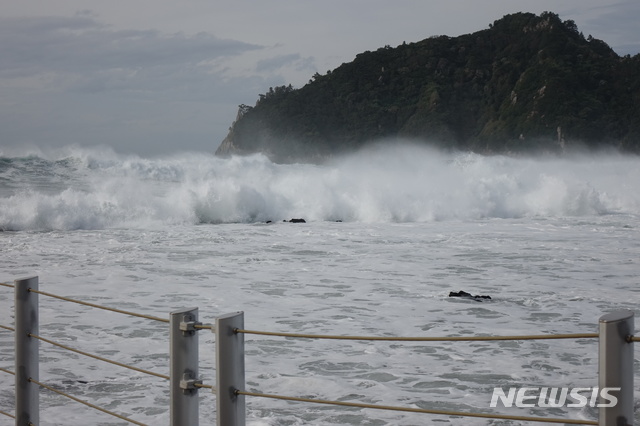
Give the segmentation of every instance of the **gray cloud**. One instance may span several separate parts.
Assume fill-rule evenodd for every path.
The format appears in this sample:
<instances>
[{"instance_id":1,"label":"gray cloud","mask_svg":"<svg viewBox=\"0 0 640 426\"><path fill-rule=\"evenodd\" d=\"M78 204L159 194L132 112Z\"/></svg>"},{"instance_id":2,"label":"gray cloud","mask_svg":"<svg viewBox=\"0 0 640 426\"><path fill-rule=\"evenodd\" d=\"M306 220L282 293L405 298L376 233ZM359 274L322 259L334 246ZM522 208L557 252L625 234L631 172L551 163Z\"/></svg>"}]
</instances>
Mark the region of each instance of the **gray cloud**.
<instances>
[{"instance_id":1,"label":"gray cloud","mask_svg":"<svg viewBox=\"0 0 640 426\"><path fill-rule=\"evenodd\" d=\"M0 18L0 85L3 95L0 99L0 139L4 146L29 144L59 146L74 143L86 145L107 144L123 151L144 153L175 149L213 150L224 136L223 132L235 116L237 104L253 102L265 88L282 82L282 76L235 72L224 68L229 60L254 52L261 52L265 47L234 40L218 38L208 33L189 35L182 33L165 33L155 30L119 30L103 24L88 13L69 17Z\"/></svg>"},{"instance_id":2,"label":"gray cloud","mask_svg":"<svg viewBox=\"0 0 640 426\"><path fill-rule=\"evenodd\" d=\"M290 54L288 55L282 55L271 58L258 61L256 65L256 71L271 71L276 70L284 66L300 60L300 54Z\"/></svg>"},{"instance_id":3,"label":"gray cloud","mask_svg":"<svg viewBox=\"0 0 640 426\"><path fill-rule=\"evenodd\" d=\"M69 17L0 18L0 55L3 59L0 63L0 76L5 78L24 77L49 73L80 75L91 75L93 79L105 80L105 85L110 80L118 79L122 82L133 77L142 70L148 70L152 73L177 73L185 67L195 68L200 64L227 56L236 56L248 51L262 49L262 47L234 40L220 39L210 34L202 33L190 36L182 33L167 34L154 30L117 30L102 24L90 16Z\"/></svg>"},{"instance_id":4,"label":"gray cloud","mask_svg":"<svg viewBox=\"0 0 640 426\"><path fill-rule=\"evenodd\" d=\"M638 32L638 16L640 16L640 3L636 0L626 0L610 4L600 5L589 8L584 7L571 9L569 13L575 16L577 20L582 21L579 25L579 29L584 32L585 36L590 35L596 38L604 41L616 51L620 55L630 54L632 55L640 53L640 32Z\"/></svg>"},{"instance_id":5,"label":"gray cloud","mask_svg":"<svg viewBox=\"0 0 640 426\"><path fill-rule=\"evenodd\" d=\"M629 55L633 56L639 54L640 54L640 42L633 44L620 44L612 46L612 47L618 54L623 56L625 55Z\"/></svg>"}]
</instances>

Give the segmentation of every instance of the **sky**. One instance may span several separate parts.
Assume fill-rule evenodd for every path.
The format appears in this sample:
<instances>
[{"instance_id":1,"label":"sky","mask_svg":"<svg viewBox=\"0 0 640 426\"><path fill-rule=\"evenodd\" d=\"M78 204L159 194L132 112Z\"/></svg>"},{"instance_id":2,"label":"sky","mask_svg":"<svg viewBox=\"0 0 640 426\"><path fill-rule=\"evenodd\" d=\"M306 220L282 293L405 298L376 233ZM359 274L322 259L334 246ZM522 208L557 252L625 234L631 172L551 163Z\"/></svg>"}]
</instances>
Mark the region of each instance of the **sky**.
<instances>
[{"instance_id":1,"label":"sky","mask_svg":"<svg viewBox=\"0 0 640 426\"><path fill-rule=\"evenodd\" d=\"M53 150L67 146L107 146L119 153L153 157L188 151L212 153L225 137L241 104L254 105L259 95L278 85L304 86L315 72L322 74L354 59L356 54L388 45L394 47L405 42L416 42L435 35L457 36L488 28L491 23L509 13L552 11L564 20L573 19L582 33L605 41L620 55L640 53L640 2L636 0L444 0L320 0L108 0L0 0L0 157L31 150Z\"/></svg>"}]
</instances>

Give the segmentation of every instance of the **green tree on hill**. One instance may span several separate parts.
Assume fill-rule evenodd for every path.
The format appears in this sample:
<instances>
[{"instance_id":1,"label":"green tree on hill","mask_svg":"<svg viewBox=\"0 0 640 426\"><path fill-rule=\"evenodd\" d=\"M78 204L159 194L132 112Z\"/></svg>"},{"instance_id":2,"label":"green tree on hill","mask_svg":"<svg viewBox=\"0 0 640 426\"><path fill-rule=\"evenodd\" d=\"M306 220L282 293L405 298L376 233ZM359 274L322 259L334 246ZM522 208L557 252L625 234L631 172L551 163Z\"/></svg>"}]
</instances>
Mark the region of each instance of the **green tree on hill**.
<instances>
[{"instance_id":1,"label":"green tree on hill","mask_svg":"<svg viewBox=\"0 0 640 426\"><path fill-rule=\"evenodd\" d=\"M264 152L277 161L319 161L325 157L359 148L370 142L385 138L408 138L449 148L473 150L479 152L515 152L532 149L557 150L576 144L591 146L610 145L636 152L640 150L640 55L620 57L604 42L581 34L573 21L562 21L555 13L545 12L538 16L530 13L508 15L496 21L485 30L457 37L438 36L392 48L388 46L358 54L354 60L322 75L316 73L307 85L295 90L291 85L272 88L258 99L255 107L244 107L217 154Z\"/></svg>"}]
</instances>

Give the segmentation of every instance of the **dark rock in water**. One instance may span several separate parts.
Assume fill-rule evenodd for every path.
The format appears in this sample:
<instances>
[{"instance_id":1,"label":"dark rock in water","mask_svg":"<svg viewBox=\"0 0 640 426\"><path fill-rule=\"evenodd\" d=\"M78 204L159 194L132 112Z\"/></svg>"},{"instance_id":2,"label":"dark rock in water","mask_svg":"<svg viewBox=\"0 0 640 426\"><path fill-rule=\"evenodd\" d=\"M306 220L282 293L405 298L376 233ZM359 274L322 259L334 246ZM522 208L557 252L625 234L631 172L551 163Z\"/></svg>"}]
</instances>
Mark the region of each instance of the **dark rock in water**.
<instances>
[{"instance_id":1,"label":"dark rock in water","mask_svg":"<svg viewBox=\"0 0 640 426\"><path fill-rule=\"evenodd\" d=\"M90 382L86 380L78 380L64 379L66 380L62 380L62 384L69 386L72 386L76 384L87 384Z\"/></svg>"},{"instance_id":2,"label":"dark rock in water","mask_svg":"<svg viewBox=\"0 0 640 426\"><path fill-rule=\"evenodd\" d=\"M304 219L300 218L293 218L288 221L290 223L306 223L306 221ZM285 221L286 223L286 220Z\"/></svg>"},{"instance_id":3,"label":"dark rock in water","mask_svg":"<svg viewBox=\"0 0 640 426\"><path fill-rule=\"evenodd\" d=\"M486 300L487 299L491 300L491 297L487 295L473 295L464 291L460 291L456 292L451 292L449 293L449 297L457 297L466 298L478 301Z\"/></svg>"}]
</instances>

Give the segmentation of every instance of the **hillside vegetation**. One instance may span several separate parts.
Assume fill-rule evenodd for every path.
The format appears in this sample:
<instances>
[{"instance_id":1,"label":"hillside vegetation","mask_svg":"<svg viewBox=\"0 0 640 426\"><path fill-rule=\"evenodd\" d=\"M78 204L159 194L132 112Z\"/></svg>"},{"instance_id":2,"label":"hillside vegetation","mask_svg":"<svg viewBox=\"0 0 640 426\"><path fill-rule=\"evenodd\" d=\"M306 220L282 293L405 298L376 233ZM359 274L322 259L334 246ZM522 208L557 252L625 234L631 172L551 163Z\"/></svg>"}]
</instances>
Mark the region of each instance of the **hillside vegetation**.
<instances>
[{"instance_id":1,"label":"hillside vegetation","mask_svg":"<svg viewBox=\"0 0 640 426\"><path fill-rule=\"evenodd\" d=\"M218 149L217 155L242 154L262 152L279 162L318 161L336 154L354 150L374 141L411 139L444 147L486 153L508 153L532 150L559 151L578 145L592 148L610 146L633 152L640 152L640 55L620 57L605 42L580 33L573 21L563 21L554 13L546 12L540 15L521 13L504 16L482 31L457 37L438 36L392 48L388 46L358 54L354 60L322 75L316 73L307 85L298 89L288 86L274 87L260 97L254 107L242 105L228 135Z\"/></svg>"}]
</instances>

